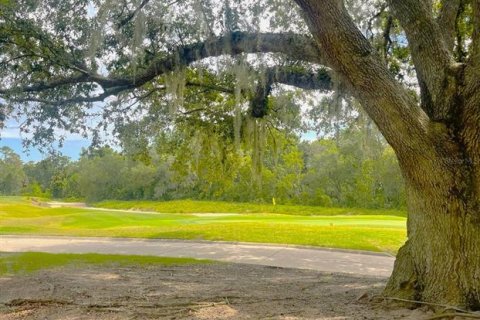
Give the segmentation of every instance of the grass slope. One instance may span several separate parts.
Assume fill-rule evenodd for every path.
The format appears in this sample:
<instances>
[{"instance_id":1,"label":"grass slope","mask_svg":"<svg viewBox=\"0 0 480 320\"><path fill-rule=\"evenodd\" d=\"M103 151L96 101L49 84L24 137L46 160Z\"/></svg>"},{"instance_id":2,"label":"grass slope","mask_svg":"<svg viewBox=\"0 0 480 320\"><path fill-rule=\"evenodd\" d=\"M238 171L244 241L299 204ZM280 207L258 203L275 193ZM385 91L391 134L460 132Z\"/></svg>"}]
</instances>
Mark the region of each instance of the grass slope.
<instances>
[{"instance_id":1,"label":"grass slope","mask_svg":"<svg viewBox=\"0 0 480 320\"><path fill-rule=\"evenodd\" d=\"M76 208L47 208L34 206L27 201L19 198L1 198L0 199L0 234L28 234L51 235L94 236L184 239L197 240L219 240L306 245L387 252L395 253L405 240L405 217L377 214L357 215L300 215L298 210L296 215L272 213L258 213L223 215L163 213L150 214L126 211L122 212ZM324 208L317 208L317 212L331 210ZM191 206L190 201L183 208ZM193 206L191 211L196 211ZM122 206L128 203L122 202ZM183 206L179 203L178 208Z\"/></svg>"},{"instance_id":2,"label":"grass slope","mask_svg":"<svg viewBox=\"0 0 480 320\"><path fill-rule=\"evenodd\" d=\"M80 266L87 265L110 265L121 266L170 265L197 264L212 263L212 261L186 258L177 258L129 255L115 255L93 254L55 254L31 252L23 253L0 253L0 276L6 275L25 274L34 272L39 270L70 265Z\"/></svg>"}]
</instances>

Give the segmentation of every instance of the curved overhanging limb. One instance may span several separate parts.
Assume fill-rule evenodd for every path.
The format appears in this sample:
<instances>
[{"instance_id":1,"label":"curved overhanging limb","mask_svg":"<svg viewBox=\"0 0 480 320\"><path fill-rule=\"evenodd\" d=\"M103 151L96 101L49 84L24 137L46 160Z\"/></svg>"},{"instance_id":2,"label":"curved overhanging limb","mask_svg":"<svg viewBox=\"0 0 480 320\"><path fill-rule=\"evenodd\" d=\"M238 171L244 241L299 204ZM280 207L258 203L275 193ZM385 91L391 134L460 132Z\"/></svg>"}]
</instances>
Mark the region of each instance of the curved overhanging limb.
<instances>
[{"instance_id":1,"label":"curved overhanging limb","mask_svg":"<svg viewBox=\"0 0 480 320\"><path fill-rule=\"evenodd\" d=\"M256 34L241 32L234 32L197 43L177 47L170 55L156 58L144 70L139 72L134 76L103 76L88 70L67 77L63 76L23 86L12 85L6 88L0 88L0 95L7 96L12 94L31 93L41 92L66 86L84 83L95 83L102 87L104 91L115 88L122 88L127 89L138 88L159 76L209 57L216 57L224 55L237 55L243 53L278 53L283 54L291 58L318 64L322 63L322 55L312 38L303 35L293 34L265 33ZM115 90L112 94L119 94Z\"/></svg>"},{"instance_id":2,"label":"curved overhanging limb","mask_svg":"<svg viewBox=\"0 0 480 320\"><path fill-rule=\"evenodd\" d=\"M257 93L253 96L268 96L271 90L271 86L276 83L288 85L307 90L330 91L333 89L332 78L328 69L320 69L316 71L308 71L283 68L269 68L266 73L269 80L263 85L256 86L264 89L257 89ZM74 104L101 102L105 101L109 97L118 95L122 93L128 93L138 88L134 86L121 86L108 89L101 93L86 97L74 97L66 99L55 100L51 100L34 96L28 97L12 98L8 101L15 103L27 103L32 102L59 107ZM186 81L185 86L203 88L210 91L216 91L234 95L234 90L225 86L208 83L203 83L200 81ZM153 90L162 90L166 88L162 86ZM50 90L52 86L48 86Z\"/></svg>"}]
</instances>

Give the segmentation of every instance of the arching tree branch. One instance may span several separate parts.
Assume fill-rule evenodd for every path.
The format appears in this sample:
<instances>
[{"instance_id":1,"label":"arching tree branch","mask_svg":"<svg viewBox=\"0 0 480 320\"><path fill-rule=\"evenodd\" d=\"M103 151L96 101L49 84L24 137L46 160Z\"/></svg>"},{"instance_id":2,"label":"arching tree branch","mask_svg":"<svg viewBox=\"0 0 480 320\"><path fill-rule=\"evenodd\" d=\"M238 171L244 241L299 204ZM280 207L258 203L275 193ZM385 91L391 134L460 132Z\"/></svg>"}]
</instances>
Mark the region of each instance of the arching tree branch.
<instances>
[{"instance_id":1,"label":"arching tree branch","mask_svg":"<svg viewBox=\"0 0 480 320\"><path fill-rule=\"evenodd\" d=\"M31 85L7 88L4 89L0 88L0 95L7 95L21 93L29 93L40 92L45 91L63 86L71 85L86 82L92 82L91 78L85 74L79 74L68 78L59 78L52 80L48 82L38 82Z\"/></svg>"},{"instance_id":2,"label":"arching tree branch","mask_svg":"<svg viewBox=\"0 0 480 320\"><path fill-rule=\"evenodd\" d=\"M158 76L175 70L206 58L224 55L235 55L243 53L280 53L292 58L319 64L323 63L321 54L313 39L306 36L295 34L281 34L271 33L255 34L240 32L234 32L224 36L211 39L201 42L179 47L166 57L160 57L154 60L145 70L140 72L135 76L127 76L121 77L115 76L105 77L93 72L85 72L66 78L62 77L45 82L41 82L25 86L5 88L0 88L0 94L4 95L28 92L40 92L68 85L83 83L97 83L105 90L118 87L126 90L140 87Z\"/></svg>"},{"instance_id":3,"label":"arching tree branch","mask_svg":"<svg viewBox=\"0 0 480 320\"><path fill-rule=\"evenodd\" d=\"M321 69L315 72L283 68L271 68L266 71L270 85L276 83L290 85L306 90L312 90L329 91L333 89L331 77L327 70ZM53 100L38 98L34 96L21 98L13 98L10 102L21 103L35 102L53 106L62 106L74 104L101 102L105 101L108 97L131 91L136 88L129 86L121 86L107 89L102 93L86 97L75 97L67 99ZM234 89L219 85L188 80L185 84L188 87L197 87L212 91L216 91L234 95ZM165 86L159 89L165 89ZM30 86L29 90L33 89Z\"/></svg>"},{"instance_id":4,"label":"arching tree branch","mask_svg":"<svg viewBox=\"0 0 480 320\"><path fill-rule=\"evenodd\" d=\"M453 66L453 55L449 51L443 36L438 25L434 19L431 5L424 1L420 0L389 0L394 15L399 21L406 33L421 90L422 106L429 116L434 120L440 121L448 117L452 103L453 97L448 97L445 93L446 87L455 80L451 75L451 70Z\"/></svg>"},{"instance_id":5,"label":"arching tree branch","mask_svg":"<svg viewBox=\"0 0 480 320\"><path fill-rule=\"evenodd\" d=\"M437 25L441 26L440 31L442 32L443 38L447 47L449 51L453 50L455 42L456 21L461 2L461 0L441 0L441 6L439 14L437 18Z\"/></svg>"},{"instance_id":6,"label":"arching tree branch","mask_svg":"<svg viewBox=\"0 0 480 320\"><path fill-rule=\"evenodd\" d=\"M212 57L224 55L236 55L242 53L280 53L294 59L323 64L322 54L312 39L306 36L295 34L283 34L269 33L253 34L241 32L234 32L224 36L211 39L204 42L194 44L178 48L168 58L161 58L155 61L142 73L135 78L128 79L129 83L136 85L141 85L149 81L158 75L173 71L181 66L185 66L208 57ZM119 79L120 82L125 80Z\"/></svg>"},{"instance_id":7,"label":"arching tree branch","mask_svg":"<svg viewBox=\"0 0 480 320\"><path fill-rule=\"evenodd\" d=\"M271 78L272 83L279 83L289 85L306 90L312 90L329 91L333 90L333 86L331 73L325 69L321 69L315 72L308 71L294 70L287 68L278 67L280 68L272 68L266 71L269 75L267 76Z\"/></svg>"},{"instance_id":8,"label":"arching tree branch","mask_svg":"<svg viewBox=\"0 0 480 320\"><path fill-rule=\"evenodd\" d=\"M56 106L63 106L73 104L92 103L97 102L101 102L111 96L119 94L126 91L131 88L123 87L117 87L104 91L103 93L91 96L85 97L75 97L67 99L55 100L51 100L34 97L16 98L11 99L12 102L18 103L22 103L35 102L47 105Z\"/></svg>"},{"instance_id":9,"label":"arching tree branch","mask_svg":"<svg viewBox=\"0 0 480 320\"><path fill-rule=\"evenodd\" d=\"M474 73L477 78L477 80L480 75L480 0L472 0L473 18L473 24L474 28L472 38L470 59L468 64L473 68Z\"/></svg>"}]
</instances>

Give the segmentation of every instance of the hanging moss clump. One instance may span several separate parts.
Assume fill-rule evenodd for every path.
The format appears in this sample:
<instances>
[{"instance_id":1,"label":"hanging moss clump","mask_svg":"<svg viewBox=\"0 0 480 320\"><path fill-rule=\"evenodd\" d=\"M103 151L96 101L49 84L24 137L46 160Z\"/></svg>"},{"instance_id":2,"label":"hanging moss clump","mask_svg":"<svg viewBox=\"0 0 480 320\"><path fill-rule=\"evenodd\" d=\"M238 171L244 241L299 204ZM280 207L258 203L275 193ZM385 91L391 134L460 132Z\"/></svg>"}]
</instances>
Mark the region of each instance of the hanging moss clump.
<instances>
[{"instance_id":1,"label":"hanging moss clump","mask_svg":"<svg viewBox=\"0 0 480 320\"><path fill-rule=\"evenodd\" d=\"M131 55L133 71L133 77L135 78L136 74L137 64L137 58L140 54L143 41L145 34L146 26L145 28L146 20L144 13L140 10L137 14L134 22L134 26L133 39L131 49Z\"/></svg>"},{"instance_id":2,"label":"hanging moss clump","mask_svg":"<svg viewBox=\"0 0 480 320\"><path fill-rule=\"evenodd\" d=\"M262 185L262 172L264 157L264 153L266 142L266 121L262 119L250 117L249 116L247 124L247 130L248 136L247 138L250 143L252 157L252 186L261 189Z\"/></svg>"},{"instance_id":3,"label":"hanging moss clump","mask_svg":"<svg viewBox=\"0 0 480 320\"><path fill-rule=\"evenodd\" d=\"M184 97L186 85L186 75L184 69L179 69L165 76L164 79L166 88L166 92L167 96L170 100L169 107L169 112L172 116L175 115L179 108L183 107L184 103Z\"/></svg>"},{"instance_id":4,"label":"hanging moss clump","mask_svg":"<svg viewBox=\"0 0 480 320\"><path fill-rule=\"evenodd\" d=\"M234 134L235 144L238 150L240 144L242 121L243 100L242 91L245 91L249 89L251 85L251 81L248 68L246 64L242 62L240 62L233 67L233 73L235 77L235 87L234 91L235 97L234 123Z\"/></svg>"},{"instance_id":5,"label":"hanging moss clump","mask_svg":"<svg viewBox=\"0 0 480 320\"><path fill-rule=\"evenodd\" d=\"M266 116L268 112L268 96L270 95L272 88L271 84L268 83L264 85L262 84L258 85L253 97L250 102L251 113L252 117L257 118L262 118Z\"/></svg>"},{"instance_id":6,"label":"hanging moss clump","mask_svg":"<svg viewBox=\"0 0 480 320\"><path fill-rule=\"evenodd\" d=\"M94 17L95 24L94 28L91 30L88 49L88 56L91 60L92 64L95 62L95 58L97 54L97 50L100 48L105 36L105 26L106 28L109 13L112 11L114 4L112 0L106 0L98 9L95 18Z\"/></svg>"}]
</instances>

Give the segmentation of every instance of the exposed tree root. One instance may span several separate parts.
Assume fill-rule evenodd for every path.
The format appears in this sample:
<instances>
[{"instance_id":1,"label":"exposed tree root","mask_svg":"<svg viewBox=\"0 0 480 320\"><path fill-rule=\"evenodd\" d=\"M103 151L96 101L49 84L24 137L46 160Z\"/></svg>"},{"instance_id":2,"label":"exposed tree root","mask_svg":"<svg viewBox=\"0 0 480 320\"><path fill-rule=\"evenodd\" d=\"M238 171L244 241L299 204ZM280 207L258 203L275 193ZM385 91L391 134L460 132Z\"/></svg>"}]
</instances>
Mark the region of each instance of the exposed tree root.
<instances>
[{"instance_id":1,"label":"exposed tree root","mask_svg":"<svg viewBox=\"0 0 480 320\"><path fill-rule=\"evenodd\" d=\"M436 307L441 307L445 309L446 310L453 310L462 313L469 314L470 312L464 309L457 307L449 305L433 303L414 300L400 298L384 296L378 296L381 298L385 300L397 301L402 302L431 306Z\"/></svg>"},{"instance_id":2,"label":"exposed tree root","mask_svg":"<svg viewBox=\"0 0 480 320\"><path fill-rule=\"evenodd\" d=\"M423 320L445 319L457 317L469 318L476 319L480 319L480 314L478 313L471 312L461 308L449 305L439 304L407 299L377 295L379 296L373 296L370 300L378 299L394 301L423 305L435 307L439 307L444 308L443 312L450 310L453 310L457 312L452 312L437 314Z\"/></svg>"},{"instance_id":3,"label":"exposed tree root","mask_svg":"<svg viewBox=\"0 0 480 320\"><path fill-rule=\"evenodd\" d=\"M457 317L468 318L476 319L480 319L480 315L479 314L469 313L463 314L465 313L444 313L446 314L441 314L435 315L425 319L425 320L444 319L448 319Z\"/></svg>"}]
</instances>

